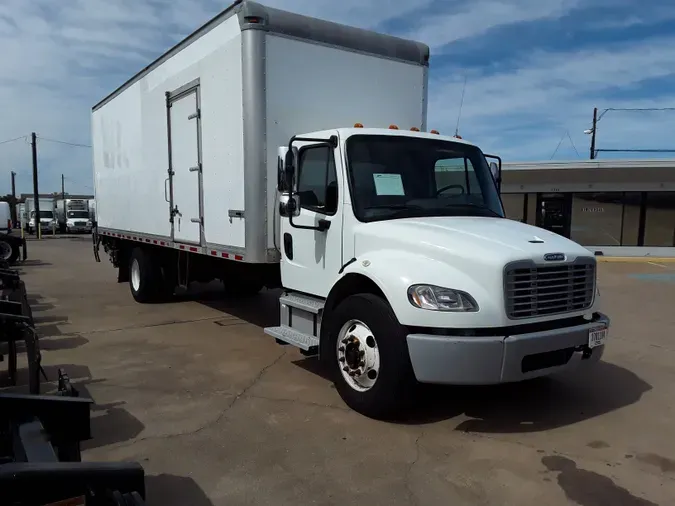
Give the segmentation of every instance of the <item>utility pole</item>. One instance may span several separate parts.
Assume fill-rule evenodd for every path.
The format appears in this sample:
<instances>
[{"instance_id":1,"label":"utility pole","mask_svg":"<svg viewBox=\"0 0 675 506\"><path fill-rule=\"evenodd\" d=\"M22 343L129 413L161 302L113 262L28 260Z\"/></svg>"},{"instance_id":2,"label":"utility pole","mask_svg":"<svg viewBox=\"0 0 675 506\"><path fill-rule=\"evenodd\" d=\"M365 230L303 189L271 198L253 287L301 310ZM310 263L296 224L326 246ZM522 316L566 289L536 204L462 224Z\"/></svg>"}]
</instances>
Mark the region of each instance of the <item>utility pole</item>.
<instances>
[{"instance_id":1,"label":"utility pole","mask_svg":"<svg viewBox=\"0 0 675 506\"><path fill-rule=\"evenodd\" d=\"M11 178L12 200L12 217L13 221L12 226L14 226L17 222L17 204L16 195L15 182L16 172L11 171Z\"/></svg>"},{"instance_id":2,"label":"utility pole","mask_svg":"<svg viewBox=\"0 0 675 506\"><path fill-rule=\"evenodd\" d=\"M62 174L61 181L61 188L62 198L64 201L65 203L65 185L64 180L65 182L64 174Z\"/></svg>"},{"instance_id":3,"label":"utility pole","mask_svg":"<svg viewBox=\"0 0 675 506\"><path fill-rule=\"evenodd\" d=\"M595 106L593 113L593 119L591 131L591 137L590 158L591 160L595 159L596 155L596 138L597 116L598 110Z\"/></svg>"},{"instance_id":4,"label":"utility pole","mask_svg":"<svg viewBox=\"0 0 675 506\"><path fill-rule=\"evenodd\" d=\"M32 158L33 174L34 206L35 220L35 225L37 238L41 240L41 224L40 219L39 198L38 175L37 155L36 136L35 132L31 132L31 137Z\"/></svg>"}]
</instances>

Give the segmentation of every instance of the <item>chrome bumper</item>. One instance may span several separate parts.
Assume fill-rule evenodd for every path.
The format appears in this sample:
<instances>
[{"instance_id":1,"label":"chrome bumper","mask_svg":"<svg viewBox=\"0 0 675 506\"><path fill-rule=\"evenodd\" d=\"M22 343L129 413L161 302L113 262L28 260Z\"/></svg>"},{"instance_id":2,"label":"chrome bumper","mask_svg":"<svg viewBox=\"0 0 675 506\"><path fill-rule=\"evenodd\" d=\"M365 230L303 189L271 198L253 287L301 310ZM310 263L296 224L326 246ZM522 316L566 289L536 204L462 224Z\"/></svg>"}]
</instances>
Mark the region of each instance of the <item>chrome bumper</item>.
<instances>
[{"instance_id":1,"label":"chrome bumper","mask_svg":"<svg viewBox=\"0 0 675 506\"><path fill-rule=\"evenodd\" d=\"M565 371L597 362L604 354L604 345L588 348L589 330L604 326L609 327L610 321L606 315L597 312L589 323L576 326L523 334L485 337L415 334L407 335L407 341L410 358L416 378L422 383L479 385L515 382Z\"/></svg>"}]
</instances>

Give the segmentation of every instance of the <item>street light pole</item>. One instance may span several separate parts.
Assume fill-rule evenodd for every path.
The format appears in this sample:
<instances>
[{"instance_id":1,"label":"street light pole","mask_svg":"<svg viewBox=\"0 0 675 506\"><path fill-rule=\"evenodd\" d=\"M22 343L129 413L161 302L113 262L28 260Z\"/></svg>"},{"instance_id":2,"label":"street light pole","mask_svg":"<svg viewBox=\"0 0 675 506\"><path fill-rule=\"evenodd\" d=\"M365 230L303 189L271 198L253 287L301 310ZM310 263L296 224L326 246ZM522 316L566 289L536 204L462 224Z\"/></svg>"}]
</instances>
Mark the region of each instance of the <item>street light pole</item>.
<instances>
[{"instance_id":1,"label":"street light pole","mask_svg":"<svg viewBox=\"0 0 675 506\"><path fill-rule=\"evenodd\" d=\"M590 159L593 160L596 156L596 131L598 118L597 117L598 110L595 106L593 113L593 119L591 131Z\"/></svg>"}]
</instances>

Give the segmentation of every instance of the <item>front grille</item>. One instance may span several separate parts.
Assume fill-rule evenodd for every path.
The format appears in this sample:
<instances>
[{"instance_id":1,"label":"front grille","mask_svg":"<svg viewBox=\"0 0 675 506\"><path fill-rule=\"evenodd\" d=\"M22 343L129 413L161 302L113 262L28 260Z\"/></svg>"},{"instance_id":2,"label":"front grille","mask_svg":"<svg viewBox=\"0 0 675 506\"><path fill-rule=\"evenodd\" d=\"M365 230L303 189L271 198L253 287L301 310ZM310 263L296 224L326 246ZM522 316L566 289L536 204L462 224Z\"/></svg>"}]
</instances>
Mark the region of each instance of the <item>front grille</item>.
<instances>
[{"instance_id":1,"label":"front grille","mask_svg":"<svg viewBox=\"0 0 675 506\"><path fill-rule=\"evenodd\" d=\"M86 222L80 221L81 222L76 222L75 221L74 226L82 226L82 227L86 226Z\"/></svg>"},{"instance_id":2,"label":"front grille","mask_svg":"<svg viewBox=\"0 0 675 506\"><path fill-rule=\"evenodd\" d=\"M511 319L519 319L573 312L589 308L593 303L595 287L595 259L589 258L579 258L575 262L548 266L537 265L529 261L517 262L507 265L505 271L505 304L507 316Z\"/></svg>"}]
</instances>

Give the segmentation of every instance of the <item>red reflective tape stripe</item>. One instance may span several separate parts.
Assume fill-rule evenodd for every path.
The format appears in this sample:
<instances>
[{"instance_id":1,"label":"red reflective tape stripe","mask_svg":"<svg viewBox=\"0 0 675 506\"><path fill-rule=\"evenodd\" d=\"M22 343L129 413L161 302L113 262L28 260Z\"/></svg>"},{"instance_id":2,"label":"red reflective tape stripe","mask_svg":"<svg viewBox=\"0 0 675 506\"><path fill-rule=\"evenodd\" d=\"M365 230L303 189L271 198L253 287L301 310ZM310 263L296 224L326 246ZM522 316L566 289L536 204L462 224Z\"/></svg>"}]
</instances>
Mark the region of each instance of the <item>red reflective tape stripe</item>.
<instances>
[{"instance_id":1,"label":"red reflective tape stripe","mask_svg":"<svg viewBox=\"0 0 675 506\"><path fill-rule=\"evenodd\" d=\"M243 257L239 255L236 255L234 256L235 260L243 260Z\"/></svg>"},{"instance_id":2,"label":"red reflective tape stripe","mask_svg":"<svg viewBox=\"0 0 675 506\"><path fill-rule=\"evenodd\" d=\"M150 239L146 238L145 241L147 243L151 242L150 241Z\"/></svg>"},{"instance_id":3,"label":"red reflective tape stripe","mask_svg":"<svg viewBox=\"0 0 675 506\"><path fill-rule=\"evenodd\" d=\"M165 242L164 241L160 241L160 245L164 246L165 244Z\"/></svg>"},{"instance_id":4,"label":"red reflective tape stripe","mask_svg":"<svg viewBox=\"0 0 675 506\"><path fill-rule=\"evenodd\" d=\"M210 252L212 256L217 256L217 252L212 250L211 252Z\"/></svg>"},{"instance_id":5,"label":"red reflective tape stripe","mask_svg":"<svg viewBox=\"0 0 675 506\"><path fill-rule=\"evenodd\" d=\"M229 258L229 254L224 252L220 254L223 256L221 257L225 258Z\"/></svg>"},{"instance_id":6,"label":"red reflective tape stripe","mask_svg":"<svg viewBox=\"0 0 675 506\"><path fill-rule=\"evenodd\" d=\"M188 249L192 252L197 252L198 250L198 248L196 247L191 247Z\"/></svg>"},{"instance_id":7,"label":"red reflective tape stripe","mask_svg":"<svg viewBox=\"0 0 675 506\"><path fill-rule=\"evenodd\" d=\"M158 241L157 240L153 240L154 245L155 244L158 244Z\"/></svg>"},{"instance_id":8,"label":"red reflective tape stripe","mask_svg":"<svg viewBox=\"0 0 675 506\"><path fill-rule=\"evenodd\" d=\"M182 250L183 250L186 248L182 245L181 245L178 247Z\"/></svg>"}]
</instances>

